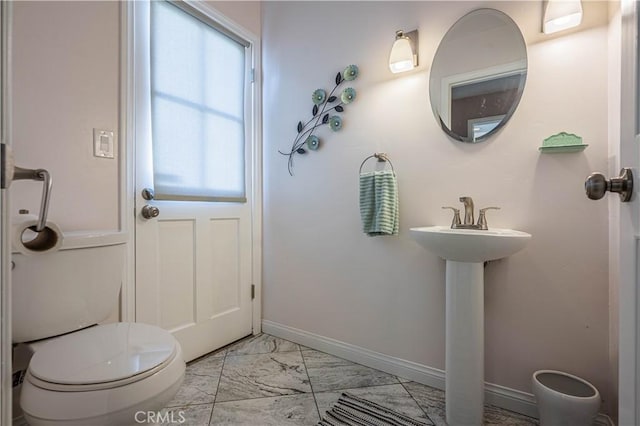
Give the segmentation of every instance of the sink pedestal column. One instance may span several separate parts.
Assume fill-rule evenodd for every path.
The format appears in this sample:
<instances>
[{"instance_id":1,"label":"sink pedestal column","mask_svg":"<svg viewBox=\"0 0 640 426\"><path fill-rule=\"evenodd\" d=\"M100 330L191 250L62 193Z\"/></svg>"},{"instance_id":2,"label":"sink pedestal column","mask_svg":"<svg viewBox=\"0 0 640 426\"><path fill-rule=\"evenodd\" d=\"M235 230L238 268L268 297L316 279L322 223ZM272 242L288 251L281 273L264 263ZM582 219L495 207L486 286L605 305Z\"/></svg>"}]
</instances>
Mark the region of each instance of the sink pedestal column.
<instances>
[{"instance_id":1,"label":"sink pedestal column","mask_svg":"<svg viewBox=\"0 0 640 426\"><path fill-rule=\"evenodd\" d=\"M462 262L447 260L446 265L446 392L446 421L451 426L461 426L482 425L484 400L484 263Z\"/></svg>"}]
</instances>

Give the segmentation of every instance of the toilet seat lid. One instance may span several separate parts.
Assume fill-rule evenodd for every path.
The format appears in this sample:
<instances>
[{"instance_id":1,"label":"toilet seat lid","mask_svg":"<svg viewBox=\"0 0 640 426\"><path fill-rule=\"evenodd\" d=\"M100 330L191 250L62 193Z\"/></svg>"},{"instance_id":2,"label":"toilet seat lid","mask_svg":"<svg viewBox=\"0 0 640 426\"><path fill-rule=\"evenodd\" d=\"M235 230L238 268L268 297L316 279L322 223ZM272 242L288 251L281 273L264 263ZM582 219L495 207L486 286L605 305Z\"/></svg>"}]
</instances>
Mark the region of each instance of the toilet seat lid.
<instances>
[{"instance_id":1,"label":"toilet seat lid","mask_svg":"<svg viewBox=\"0 0 640 426\"><path fill-rule=\"evenodd\" d=\"M175 356L177 343L174 337L166 331L157 327L138 323L113 323L115 324L100 325L63 336L49 342L35 352L29 365L29 370L34 377L47 382L68 385L80 385L106 383L126 379L145 372L167 362Z\"/></svg>"}]
</instances>

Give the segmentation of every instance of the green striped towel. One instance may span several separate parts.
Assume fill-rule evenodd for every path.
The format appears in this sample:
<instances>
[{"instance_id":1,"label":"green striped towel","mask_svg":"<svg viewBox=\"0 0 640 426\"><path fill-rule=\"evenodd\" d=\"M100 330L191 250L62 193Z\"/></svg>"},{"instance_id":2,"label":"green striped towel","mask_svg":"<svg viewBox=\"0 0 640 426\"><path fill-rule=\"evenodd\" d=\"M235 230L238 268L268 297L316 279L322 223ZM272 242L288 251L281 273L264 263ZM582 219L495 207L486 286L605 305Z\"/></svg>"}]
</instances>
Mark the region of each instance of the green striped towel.
<instances>
[{"instance_id":1,"label":"green striped towel","mask_svg":"<svg viewBox=\"0 0 640 426\"><path fill-rule=\"evenodd\" d=\"M360 211L363 228L363 232L369 236L390 235L398 235L399 229L399 217L398 188L395 173L391 170L384 170L362 173L360 175Z\"/></svg>"}]
</instances>

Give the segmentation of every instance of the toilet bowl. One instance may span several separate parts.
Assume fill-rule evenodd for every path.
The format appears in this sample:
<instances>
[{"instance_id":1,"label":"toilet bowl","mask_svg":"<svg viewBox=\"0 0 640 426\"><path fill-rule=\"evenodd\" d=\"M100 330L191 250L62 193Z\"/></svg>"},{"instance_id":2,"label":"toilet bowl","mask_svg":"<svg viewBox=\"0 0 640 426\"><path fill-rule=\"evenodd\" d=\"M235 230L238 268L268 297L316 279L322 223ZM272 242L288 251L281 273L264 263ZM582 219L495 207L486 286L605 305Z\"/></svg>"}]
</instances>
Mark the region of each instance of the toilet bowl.
<instances>
[{"instance_id":1,"label":"toilet bowl","mask_svg":"<svg viewBox=\"0 0 640 426\"><path fill-rule=\"evenodd\" d=\"M601 399L598 390L590 383L576 376L563 372L551 370L540 370L533 373L532 383L533 393L537 399L541 426L588 426L593 424L601 404Z\"/></svg>"},{"instance_id":2,"label":"toilet bowl","mask_svg":"<svg viewBox=\"0 0 640 426\"><path fill-rule=\"evenodd\" d=\"M14 363L20 370L14 372L14 377L24 377L22 384L14 387L24 419L32 426L69 426L134 425L146 422L147 413L161 410L176 394L184 378L185 366L180 345L169 332L153 325L120 322L100 325L117 309L124 261L126 235L120 233L66 234L60 251L37 256L11 255L14 266L12 299Z\"/></svg>"},{"instance_id":3,"label":"toilet bowl","mask_svg":"<svg viewBox=\"0 0 640 426\"><path fill-rule=\"evenodd\" d=\"M20 403L26 420L31 426L50 425L109 425L136 424L136 413L161 410L175 394L182 382L185 369L180 346L171 334L157 327L133 323L116 323L92 327L40 343L31 360L22 388Z\"/></svg>"}]
</instances>

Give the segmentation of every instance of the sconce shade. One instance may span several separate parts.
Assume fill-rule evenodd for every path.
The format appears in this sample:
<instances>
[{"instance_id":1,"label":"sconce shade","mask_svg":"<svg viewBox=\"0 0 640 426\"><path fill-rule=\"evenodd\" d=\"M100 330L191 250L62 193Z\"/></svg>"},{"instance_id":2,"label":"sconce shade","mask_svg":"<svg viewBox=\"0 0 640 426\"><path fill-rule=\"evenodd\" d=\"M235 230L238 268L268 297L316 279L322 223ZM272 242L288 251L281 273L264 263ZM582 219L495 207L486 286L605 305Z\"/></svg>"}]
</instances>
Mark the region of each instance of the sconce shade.
<instances>
[{"instance_id":1,"label":"sconce shade","mask_svg":"<svg viewBox=\"0 0 640 426\"><path fill-rule=\"evenodd\" d=\"M546 34L550 34L577 26L581 23L583 14L581 0L547 0L545 4L543 22L543 32Z\"/></svg>"},{"instance_id":2,"label":"sconce shade","mask_svg":"<svg viewBox=\"0 0 640 426\"><path fill-rule=\"evenodd\" d=\"M398 73L410 70L417 66L417 53L415 49L415 41L417 41L417 30L410 33L415 39L414 40L406 35L400 29L396 33L396 39L392 47L389 58L389 67L392 73Z\"/></svg>"}]
</instances>

